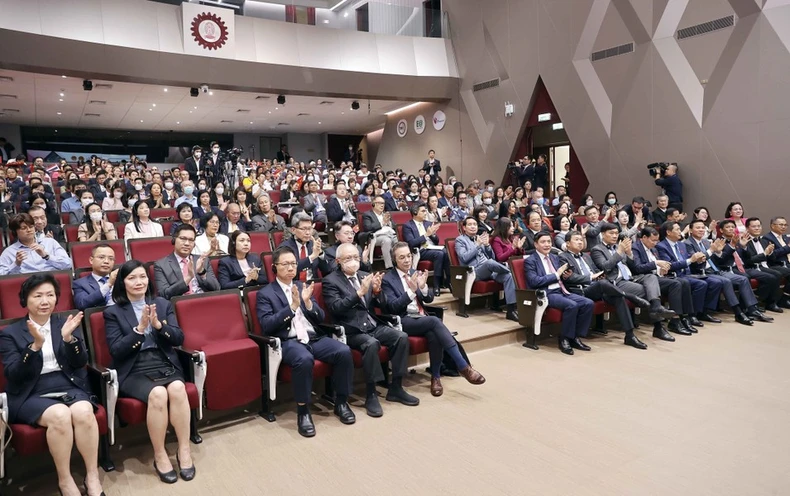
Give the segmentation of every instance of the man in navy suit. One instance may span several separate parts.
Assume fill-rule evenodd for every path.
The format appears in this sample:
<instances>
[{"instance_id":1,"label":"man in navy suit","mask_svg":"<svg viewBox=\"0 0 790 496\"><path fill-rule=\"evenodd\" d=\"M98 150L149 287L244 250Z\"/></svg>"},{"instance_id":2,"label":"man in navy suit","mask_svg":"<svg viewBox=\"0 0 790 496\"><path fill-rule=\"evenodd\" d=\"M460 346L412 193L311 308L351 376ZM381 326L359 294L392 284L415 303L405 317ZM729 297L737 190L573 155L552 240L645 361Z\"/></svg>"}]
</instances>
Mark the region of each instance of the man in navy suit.
<instances>
[{"instance_id":1,"label":"man in navy suit","mask_svg":"<svg viewBox=\"0 0 790 496\"><path fill-rule=\"evenodd\" d=\"M442 170L439 159L435 159L435 150L429 150L428 155L428 159L425 160L422 169L426 172L426 176L433 176L438 177L439 173Z\"/></svg>"},{"instance_id":2,"label":"man in navy suit","mask_svg":"<svg viewBox=\"0 0 790 496\"><path fill-rule=\"evenodd\" d=\"M328 222L332 223L344 220L356 224L356 214L357 210L344 182L338 181L335 185L335 192L326 203L326 215Z\"/></svg>"},{"instance_id":3,"label":"man in navy suit","mask_svg":"<svg viewBox=\"0 0 790 496\"><path fill-rule=\"evenodd\" d=\"M312 236L313 232L313 225L312 218L307 214L300 212L295 214L291 218L291 229L293 236L288 239L283 241L280 246L289 248L296 254L298 263L297 273L301 275L306 269L310 269L314 277L317 277L317 270L321 270L324 275L330 272L322 259L319 258L322 250L322 244L320 240L314 240Z\"/></svg>"},{"instance_id":4,"label":"man in navy suit","mask_svg":"<svg viewBox=\"0 0 790 496\"><path fill-rule=\"evenodd\" d=\"M283 354L283 362L292 367L292 380L298 415L298 431L304 437L314 437L315 428L309 409L312 388L314 360L319 360L332 365L332 380L336 395L334 412L344 424L354 424L355 416L348 404L348 397L352 388L354 366L350 349L347 345L324 335L319 335L317 330L325 315L313 296L314 284L304 284L294 280L297 274L296 256L290 248L282 247L275 250L272 256L273 267L276 277L274 282L257 292L256 309L261 329L264 334L280 338Z\"/></svg>"},{"instance_id":5,"label":"man in navy suit","mask_svg":"<svg viewBox=\"0 0 790 496\"><path fill-rule=\"evenodd\" d=\"M528 286L532 289L541 289L546 291L549 307L558 309L562 311L562 329L559 339L559 348L564 354L573 355L575 349L589 351L590 347L583 343L579 338L587 335L592 319L594 302L588 298L571 292L565 288L563 280L568 278L572 274L568 269L568 264L561 264L558 256L551 254L552 242L551 236L548 232L542 231L535 236L535 252L526 259L524 265L524 270Z\"/></svg>"},{"instance_id":6,"label":"man in navy suit","mask_svg":"<svg viewBox=\"0 0 790 496\"><path fill-rule=\"evenodd\" d=\"M429 246L439 246L439 239L436 233L441 225L438 223L433 224L424 220L427 213L427 207L422 202L410 206L412 221L405 223L402 230L403 241L407 243L411 249L419 248L420 259L433 262L434 267L433 286L434 293L438 296L441 288L449 286L450 280L450 260L446 248L429 248Z\"/></svg>"},{"instance_id":7,"label":"man in navy suit","mask_svg":"<svg viewBox=\"0 0 790 496\"><path fill-rule=\"evenodd\" d=\"M436 397L441 396L444 390L440 380L440 370L445 350L454 361L460 374L473 384L483 384L486 380L480 373L473 369L460 352L457 342L439 317L426 315L423 305L433 302L434 295L427 285L427 273L412 270L412 254L407 242L397 242L392 248L392 256L395 266L385 274L382 280L382 290L385 296L385 307L388 313L400 316L403 330L410 336L424 336L428 340L431 376L431 394Z\"/></svg>"},{"instance_id":8,"label":"man in navy suit","mask_svg":"<svg viewBox=\"0 0 790 496\"><path fill-rule=\"evenodd\" d=\"M781 294L778 305L783 308L790 308L790 304L788 300L790 292L790 269L781 263L777 263L778 258L776 254L777 248L783 248L779 245L775 244L768 238L762 235L762 225L760 219L756 217L745 219L745 224L750 238L743 249L743 263L746 268L751 269L770 274L781 280L784 278L785 282L783 293ZM786 255L783 259L787 261Z\"/></svg>"},{"instance_id":9,"label":"man in navy suit","mask_svg":"<svg viewBox=\"0 0 790 496\"><path fill-rule=\"evenodd\" d=\"M92 271L90 275L76 279L72 283L75 307L81 310L113 304L112 295L112 290L118 270L112 270L115 263L115 253L112 247L107 244L103 243L93 247L89 261L92 267Z\"/></svg>"},{"instance_id":10,"label":"man in navy suit","mask_svg":"<svg viewBox=\"0 0 790 496\"><path fill-rule=\"evenodd\" d=\"M679 223L672 221L668 221L662 225L659 232L661 240L656 247L660 258L670 262L670 270L680 277L688 280L691 286L697 320L720 324L721 320L710 315L709 311L716 311L720 294L722 289L722 284L715 279L706 280L694 278L691 270L694 264L705 264L706 255L699 252L689 255L683 240L683 236ZM692 325L697 326L702 324L690 318Z\"/></svg>"}]
</instances>

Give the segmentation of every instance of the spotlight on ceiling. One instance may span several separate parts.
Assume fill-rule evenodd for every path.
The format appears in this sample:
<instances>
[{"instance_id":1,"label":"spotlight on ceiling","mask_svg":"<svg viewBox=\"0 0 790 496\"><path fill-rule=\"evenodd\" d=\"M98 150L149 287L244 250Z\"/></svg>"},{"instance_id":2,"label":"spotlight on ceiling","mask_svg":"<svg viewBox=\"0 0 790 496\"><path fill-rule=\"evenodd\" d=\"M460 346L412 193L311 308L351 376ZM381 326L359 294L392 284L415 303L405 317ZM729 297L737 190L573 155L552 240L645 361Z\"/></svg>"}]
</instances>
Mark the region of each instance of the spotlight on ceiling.
<instances>
[{"instance_id":1,"label":"spotlight on ceiling","mask_svg":"<svg viewBox=\"0 0 790 496\"><path fill-rule=\"evenodd\" d=\"M93 84L91 80L84 80L83 83L83 89L86 91L91 91L93 88Z\"/></svg>"},{"instance_id":2,"label":"spotlight on ceiling","mask_svg":"<svg viewBox=\"0 0 790 496\"><path fill-rule=\"evenodd\" d=\"M354 110L358 110L360 107L360 105L358 101L353 101L351 105L351 109Z\"/></svg>"},{"instance_id":3,"label":"spotlight on ceiling","mask_svg":"<svg viewBox=\"0 0 790 496\"><path fill-rule=\"evenodd\" d=\"M277 103L281 105L284 105L286 102L286 97L283 95L279 95L277 98Z\"/></svg>"},{"instance_id":4,"label":"spotlight on ceiling","mask_svg":"<svg viewBox=\"0 0 790 496\"><path fill-rule=\"evenodd\" d=\"M190 96L193 97L198 97L199 93L199 89L195 87L191 87L193 88L190 88Z\"/></svg>"}]
</instances>

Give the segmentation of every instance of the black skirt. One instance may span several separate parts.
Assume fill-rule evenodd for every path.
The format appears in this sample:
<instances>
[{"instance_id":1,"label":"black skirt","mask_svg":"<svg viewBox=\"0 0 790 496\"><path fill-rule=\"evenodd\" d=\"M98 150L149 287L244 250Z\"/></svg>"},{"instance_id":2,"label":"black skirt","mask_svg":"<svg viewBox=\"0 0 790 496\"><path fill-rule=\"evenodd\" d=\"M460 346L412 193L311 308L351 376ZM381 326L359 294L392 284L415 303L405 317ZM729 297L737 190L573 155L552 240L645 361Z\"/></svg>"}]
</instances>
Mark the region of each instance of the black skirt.
<instances>
[{"instance_id":1,"label":"black skirt","mask_svg":"<svg viewBox=\"0 0 790 496\"><path fill-rule=\"evenodd\" d=\"M119 386L119 391L121 396L133 398L146 403L152 389L158 386L166 386L175 381L185 382L183 374L173 365L162 351L157 348L153 348L140 352L128 376Z\"/></svg>"},{"instance_id":2,"label":"black skirt","mask_svg":"<svg viewBox=\"0 0 790 496\"><path fill-rule=\"evenodd\" d=\"M92 403L95 413L98 403L98 398L78 387L77 388L61 370L41 375L29 397L25 400L18 410L15 418L10 419L10 423L19 423L38 426L37 422L46 410L53 405L62 404L69 406L79 401L87 401ZM67 393L62 399L40 397L40 395L49 393Z\"/></svg>"}]
</instances>

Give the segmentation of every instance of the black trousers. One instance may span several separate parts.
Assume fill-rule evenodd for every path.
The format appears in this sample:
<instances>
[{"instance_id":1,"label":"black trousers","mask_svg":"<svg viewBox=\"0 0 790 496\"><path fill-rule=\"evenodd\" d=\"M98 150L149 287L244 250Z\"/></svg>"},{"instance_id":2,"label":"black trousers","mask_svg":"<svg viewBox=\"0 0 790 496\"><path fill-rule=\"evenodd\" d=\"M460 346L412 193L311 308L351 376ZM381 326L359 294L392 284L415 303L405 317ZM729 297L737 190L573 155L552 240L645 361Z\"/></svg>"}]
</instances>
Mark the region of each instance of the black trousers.
<instances>
[{"instance_id":1,"label":"black trousers","mask_svg":"<svg viewBox=\"0 0 790 496\"><path fill-rule=\"evenodd\" d=\"M432 261L434 266L434 289L438 288L442 285L450 285L450 265L449 256L446 250L430 249L420 249L420 260L425 260Z\"/></svg>"},{"instance_id":2,"label":"black trousers","mask_svg":"<svg viewBox=\"0 0 790 496\"><path fill-rule=\"evenodd\" d=\"M774 273L779 275L781 277L785 278L785 284L783 288L784 296L790 296L790 267L782 266L771 266L768 270ZM761 270L766 270L765 268Z\"/></svg>"},{"instance_id":3,"label":"black trousers","mask_svg":"<svg viewBox=\"0 0 790 496\"><path fill-rule=\"evenodd\" d=\"M359 333L347 335L348 346L362 353L363 368L367 383L375 383L385 380L379 357L379 351L382 345L387 347L391 364L393 378L403 377L406 373L409 350L408 337L406 333L385 325L379 325L367 333Z\"/></svg>"},{"instance_id":4,"label":"black trousers","mask_svg":"<svg viewBox=\"0 0 790 496\"><path fill-rule=\"evenodd\" d=\"M414 317L405 316L401 318L401 321L404 332L409 336L420 337L424 337L428 340L430 366L439 365L443 362L444 350L456 345L456 341L441 319L432 316Z\"/></svg>"},{"instance_id":5,"label":"black trousers","mask_svg":"<svg viewBox=\"0 0 790 496\"><path fill-rule=\"evenodd\" d=\"M770 269L758 269L754 268L745 270L747 276L758 281L758 286L756 292L756 296L760 299L764 301L766 305L774 304L779 301L781 292L780 285L781 274Z\"/></svg>"},{"instance_id":6,"label":"black trousers","mask_svg":"<svg viewBox=\"0 0 790 496\"><path fill-rule=\"evenodd\" d=\"M595 301L602 300L608 304L614 306L617 315L623 329L627 332L634 329L633 319L630 310L627 305L624 295L624 291L616 286L608 280L595 281L584 289L584 296Z\"/></svg>"},{"instance_id":7,"label":"black trousers","mask_svg":"<svg viewBox=\"0 0 790 496\"><path fill-rule=\"evenodd\" d=\"M662 295L667 299L669 308L674 311L679 315L695 315L691 287L687 279L677 278L659 277L658 280Z\"/></svg>"},{"instance_id":8,"label":"black trousers","mask_svg":"<svg viewBox=\"0 0 790 496\"><path fill-rule=\"evenodd\" d=\"M332 379L334 389L338 397L347 398L352 388L354 365L349 347L334 339L324 336L304 344L295 339L282 340L283 356L283 362L292 367L292 381L296 403L309 403L311 395L313 379L314 358L332 365L333 370Z\"/></svg>"}]
</instances>

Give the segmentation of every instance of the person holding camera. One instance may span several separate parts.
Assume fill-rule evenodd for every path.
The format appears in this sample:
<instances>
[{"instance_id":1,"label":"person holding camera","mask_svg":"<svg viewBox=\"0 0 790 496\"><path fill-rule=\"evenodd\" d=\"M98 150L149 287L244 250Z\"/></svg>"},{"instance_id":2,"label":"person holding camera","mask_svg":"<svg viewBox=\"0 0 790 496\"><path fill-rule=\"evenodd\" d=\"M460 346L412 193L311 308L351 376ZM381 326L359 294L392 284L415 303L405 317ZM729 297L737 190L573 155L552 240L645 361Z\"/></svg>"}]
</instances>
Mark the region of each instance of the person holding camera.
<instances>
[{"instance_id":1,"label":"person holding camera","mask_svg":"<svg viewBox=\"0 0 790 496\"><path fill-rule=\"evenodd\" d=\"M655 184L663 188L665 194L669 199L669 206L683 212L682 182L678 177L677 172L678 168L676 163L671 163L663 167L651 169L655 176Z\"/></svg>"}]
</instances>

